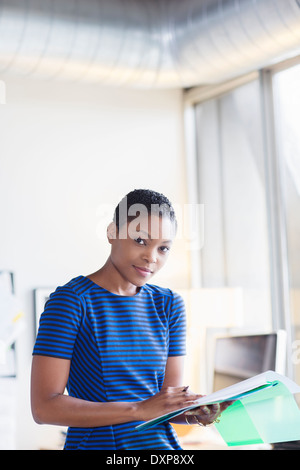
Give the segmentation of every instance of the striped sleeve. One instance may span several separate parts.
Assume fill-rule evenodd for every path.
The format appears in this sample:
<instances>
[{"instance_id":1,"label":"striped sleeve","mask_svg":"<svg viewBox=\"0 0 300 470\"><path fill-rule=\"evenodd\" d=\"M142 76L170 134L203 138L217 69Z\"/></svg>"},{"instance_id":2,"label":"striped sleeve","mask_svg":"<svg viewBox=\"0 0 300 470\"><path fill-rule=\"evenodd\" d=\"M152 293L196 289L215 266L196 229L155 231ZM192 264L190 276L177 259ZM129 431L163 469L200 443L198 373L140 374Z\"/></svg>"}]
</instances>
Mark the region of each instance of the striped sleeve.
<instances>
[{"instance_id":1,"label":"striped sleeve","mask_svg":"<svg viewBox=\"0 0 300 470\"><path fill-rule=\"evenodd\" d=\"M40 317L39 328L33 352L34 355L43 355L66 359L71 359L74 345L81 321L82 313L81 301L78 295L70 288L65 286L57 288L55 292L51 294L45 305L44 311Z\"/></svg>"},{"instance_id":2,"label":"striped sleeve","mask_svg":"<svg viewBox=\"0 0 300 470\"><path fill-rule=\"evenodd\" d=\"M173 297L171 306L170 310L169 323L169 356L178 356L186 354L186 315L184 302L182 297L178 293L173 292Z\"/></svg>"}]
</instances>

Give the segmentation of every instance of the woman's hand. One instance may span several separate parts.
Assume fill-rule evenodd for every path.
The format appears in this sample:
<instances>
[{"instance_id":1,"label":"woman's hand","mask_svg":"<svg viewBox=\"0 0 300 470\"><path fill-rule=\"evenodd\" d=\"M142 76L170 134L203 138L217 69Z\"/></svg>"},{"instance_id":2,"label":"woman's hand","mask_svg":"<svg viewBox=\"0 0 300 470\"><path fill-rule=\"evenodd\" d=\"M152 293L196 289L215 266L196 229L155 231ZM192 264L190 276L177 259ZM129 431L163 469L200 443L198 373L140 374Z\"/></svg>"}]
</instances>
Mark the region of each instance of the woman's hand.
<instances>
[{"instance_id":1,"label":"woman's hand","mask_svg":"<svg viewBox=\"0 0 300 470\"><path fill-rule=\"evenodd\" d=\"M224 410L234 402L230 401L219 403L209 405L205 405L186 412L183 414L187 417L187 421L191 424L202 424L203 426L207 426L211 424L217 420L221 415Z\"/></svg>"},{"instance_id":2,"label":"woman's hand","mask_svg":"<svg viewBox=\"0 0 300 470\"><path fill-rule=\"evenodd\" d=\"M182 387L164 387L156 394L148 399L136 403L137 407L137 411L136 416L138 420L146 421L153 419L162 415L194 404L196 400L202 396L186 390L188 388Z\"/></svg>"}]
</instances>

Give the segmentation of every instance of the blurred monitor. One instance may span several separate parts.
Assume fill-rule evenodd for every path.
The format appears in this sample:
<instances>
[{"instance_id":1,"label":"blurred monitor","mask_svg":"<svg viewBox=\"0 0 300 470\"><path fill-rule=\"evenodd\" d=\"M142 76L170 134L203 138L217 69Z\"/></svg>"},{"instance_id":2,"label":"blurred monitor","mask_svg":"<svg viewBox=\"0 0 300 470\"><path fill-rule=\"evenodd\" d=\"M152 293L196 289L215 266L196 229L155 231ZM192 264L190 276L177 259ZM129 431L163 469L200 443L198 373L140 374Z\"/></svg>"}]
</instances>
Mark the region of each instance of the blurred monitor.
<instances>
[{"instance_id":1,"label":"blurred monitor","mask_svg":"<svg viewBox=\"0 0 300 470\"><path fill-rule=\"evenodd\" d=\"M266 371L271 370L283 374L285 373L286 355L286 332L280 329L279 331L267 334L239 335L230 336L216 337L215 341L214 364L213 391L216 391Z\"/></svg>"}]
</instances>

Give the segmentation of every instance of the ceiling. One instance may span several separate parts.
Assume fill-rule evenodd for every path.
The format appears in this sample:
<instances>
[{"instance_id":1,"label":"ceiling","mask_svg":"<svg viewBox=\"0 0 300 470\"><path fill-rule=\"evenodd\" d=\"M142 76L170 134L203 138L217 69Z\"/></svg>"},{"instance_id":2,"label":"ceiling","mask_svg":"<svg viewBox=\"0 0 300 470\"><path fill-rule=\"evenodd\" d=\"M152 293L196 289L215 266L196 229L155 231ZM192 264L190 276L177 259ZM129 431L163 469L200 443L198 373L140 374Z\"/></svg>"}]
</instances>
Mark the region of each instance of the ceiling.
<instances>
[{"instance_id":1,"label":"ceiling","mask_svg":"<svg viewBox=\"0 0 300 470\"><path fill-rule=\"evenodd\" d=\"M143 88L188 88L193 86L217 83L258 69L300 53L300 0L77 0L0 0L0 78L9 75L60 80L81 81L116 86Z\"/></svg>"}]
</instances>

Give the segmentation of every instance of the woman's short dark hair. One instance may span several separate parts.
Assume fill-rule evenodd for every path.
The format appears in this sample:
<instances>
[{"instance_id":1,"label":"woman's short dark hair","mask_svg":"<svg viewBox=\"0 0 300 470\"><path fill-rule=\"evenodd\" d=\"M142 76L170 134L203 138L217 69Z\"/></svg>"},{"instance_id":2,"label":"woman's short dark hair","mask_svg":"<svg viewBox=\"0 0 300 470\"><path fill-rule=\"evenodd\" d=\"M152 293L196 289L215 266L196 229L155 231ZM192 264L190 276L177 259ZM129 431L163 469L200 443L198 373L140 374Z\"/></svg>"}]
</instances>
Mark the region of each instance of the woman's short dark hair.
<instances>
[{"instance_id":1,"label":"woman's short dark hair","mask_svg":"<svg viewBox=\"0 0 300 470\"><path fill-rule=\"evenodd\" d=\"M139 212L139 205L146 210L148 215L154 214L168 217L174 224L175 232L177 228L177 222L175 212L171 202L170 202L168 198L161 193L147 189L135 189L127 194L119 203L115 209L113 218L118 230L124 223L128 223L136 217L136 212L134 215L130 213L130 207Z\"/></svg>"}]
</instances>

